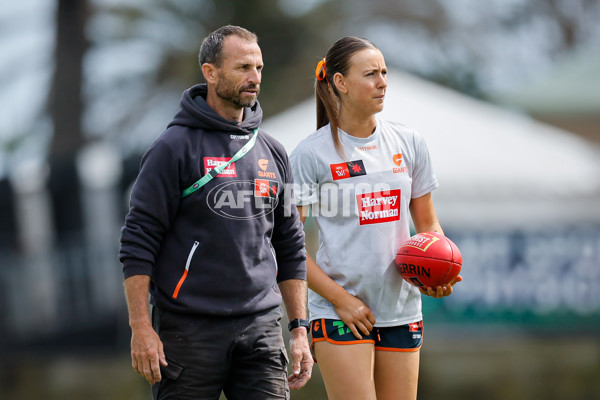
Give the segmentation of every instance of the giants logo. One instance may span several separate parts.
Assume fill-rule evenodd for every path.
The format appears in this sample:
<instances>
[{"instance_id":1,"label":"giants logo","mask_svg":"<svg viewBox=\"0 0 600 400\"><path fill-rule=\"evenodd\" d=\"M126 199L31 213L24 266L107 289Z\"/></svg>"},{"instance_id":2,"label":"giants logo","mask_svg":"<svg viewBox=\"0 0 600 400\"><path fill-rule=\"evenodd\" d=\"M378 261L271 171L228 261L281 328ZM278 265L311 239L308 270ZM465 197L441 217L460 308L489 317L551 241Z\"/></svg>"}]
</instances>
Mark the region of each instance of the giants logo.
<instances>
[{"instance_id":1,"label":"giants logo","mask_svg":"<svg viewBox=\"0 0 600 400\"><path fill-rule=\"evenodd\" d=\"M276 174L273 172L268 172L266 171L268 167L269 161L268 159L259 159L258 161L258 165L260 169L258 172L258 176L260 177L267 178L276 179Z\"/></svg>"},{"instance_id":2,"label":"giants logo","mask_svg":"<svg viewBox=\"0 0 600 400\"><path fill-rule=\"evenodd\" d=\"M206 174L216 167L223 164L225 164L232 158L218 157L204 157L204 169ZM237 175L235 167L235 163L231 163L228 167L223 170L217 177L237 177Z\"/></svg>"},{"instance_id":3,"label":"giants logo","mask_svg":"<svg viewBox=\"0 0 600 400\"><path fill-rule=\"evenodd\" d=\"M407 167L401 167L403 156L402 154L395 154L392 159L394 163L397 167L393 167L393 173L406 173L407 171Z\"/></svg>"},{"instance_id":4,"label":"giants logo","mask_svg":"<svg viewBox=\"0 0 600 400\"><path fill-rule=\"evenodd\" d=\"M396 221L400 219L400 211L401 191L397 189L394 190L370 193L356 195L356 198L360 221L360 225L363 225Z\"/></svg>"},{"instance_id":5,"label":"giants logo","mask_svg":"<svg viewBox=\"0 0 600 400\"><path fill-rule=\"evenodd\" d=\"M365 175L367 174L362 160L356 160L343 163L335 164L331 164L330 167L332 175L333 180L337 180L344 179L357 176Z\"/></svg>"},{"instance_id":6,"label":"giants logo","mask_svg":"<svg viewBox=\"0 0 600 400\"><path fill-rule=\"evenodd\" d=\"M269 160L267 159L259 159L258 162L259 168L265 172L268 166Z\"/></svg>"}]
</instances>

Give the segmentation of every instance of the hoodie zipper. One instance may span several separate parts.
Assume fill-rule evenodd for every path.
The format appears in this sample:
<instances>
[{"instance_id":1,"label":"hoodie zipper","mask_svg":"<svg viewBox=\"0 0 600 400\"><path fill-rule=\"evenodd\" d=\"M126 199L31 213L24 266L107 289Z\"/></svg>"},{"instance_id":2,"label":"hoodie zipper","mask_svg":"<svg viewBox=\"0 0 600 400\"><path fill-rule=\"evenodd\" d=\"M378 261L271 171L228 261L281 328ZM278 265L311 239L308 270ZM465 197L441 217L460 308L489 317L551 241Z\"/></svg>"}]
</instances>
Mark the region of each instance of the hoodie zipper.
<instances>
[{"instance_id":1,"label":"hoodie zipper","mask_svg":"<svg viewBox=\"0 0 600 400\"><path fill-rule=\"evenodd\" d=\"M188 256L183 274L180 279L178 283L172 296L175 299L177 299L180 289L182 285L186 279L188 274L191 261L196 250L200 242L196 241L195 241Z\"/></svg>"},{"instance_id":2,"label":"hoodie zipper","mask_svg":"<svg viewBox=\"0 0 600 400\"><path fill-rule=\"evenodd\" d=\"M273 260L275 264L276 272L276 276L278 272L278 265L274 248L269 238L265 239L267 240L271 253L273 257Z\"/></svg>"}]
</instances>

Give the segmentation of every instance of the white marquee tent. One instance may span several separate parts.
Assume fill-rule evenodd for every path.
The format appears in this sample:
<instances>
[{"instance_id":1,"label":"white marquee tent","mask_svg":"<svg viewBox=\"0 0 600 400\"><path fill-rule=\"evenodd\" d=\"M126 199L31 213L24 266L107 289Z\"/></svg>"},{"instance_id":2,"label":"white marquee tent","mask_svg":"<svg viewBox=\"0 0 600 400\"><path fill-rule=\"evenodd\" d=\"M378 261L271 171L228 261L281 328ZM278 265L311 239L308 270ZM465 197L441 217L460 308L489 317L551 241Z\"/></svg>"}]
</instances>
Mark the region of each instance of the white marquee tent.
<instances>
[{"instance_id":1,"label":"white marquee tent","mask_svg":"<svg viewBox=\"0 0 600 400\"><path fill-rule=\"evenodd\" d=\"M385 119L397 121L420 131L427 141L440 186L434 193L434 203L443 226L458 228L491 229L524 229L588 223L600 224L600 149L576 135L536 122L530 118L472 98L437 85L397 71L389 71L385 109L379 116ZM290 153L299 141L315 129L315 110L314 99L310 99L265 121L262 127L283 143Z\"/></svg>"}]
</instances>

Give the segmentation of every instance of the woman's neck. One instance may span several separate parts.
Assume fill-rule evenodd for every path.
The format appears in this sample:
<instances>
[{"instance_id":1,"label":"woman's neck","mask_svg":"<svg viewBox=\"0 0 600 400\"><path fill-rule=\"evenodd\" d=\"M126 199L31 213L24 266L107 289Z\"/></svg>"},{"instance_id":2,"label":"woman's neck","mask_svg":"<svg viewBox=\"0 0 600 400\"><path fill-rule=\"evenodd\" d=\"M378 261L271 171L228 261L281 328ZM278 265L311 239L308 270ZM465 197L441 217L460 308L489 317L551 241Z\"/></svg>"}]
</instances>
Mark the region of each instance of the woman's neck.
<instances>
[{"instance_id":1,"label":"woman's neck","mask_svg":"<svg viewBox=\"0 0 600 400\"><path fill-rule=\"evenodd\" d=\"M338 127L349 135L361 138L366 138L372 135L376 128L376 119L374 115L370 117L366 118L347 116L345 117L342 113L338 120Z\"/></svg>"}]
</instances>

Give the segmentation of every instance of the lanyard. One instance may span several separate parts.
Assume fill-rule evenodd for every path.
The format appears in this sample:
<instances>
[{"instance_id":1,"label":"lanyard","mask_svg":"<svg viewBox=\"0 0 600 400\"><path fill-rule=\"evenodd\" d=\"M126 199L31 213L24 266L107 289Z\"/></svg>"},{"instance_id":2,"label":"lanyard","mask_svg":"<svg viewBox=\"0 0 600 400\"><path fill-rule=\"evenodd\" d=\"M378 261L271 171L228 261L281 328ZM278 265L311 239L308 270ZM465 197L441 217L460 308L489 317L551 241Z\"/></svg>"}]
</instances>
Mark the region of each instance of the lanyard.
<instances>
[{"instance_id":1,"label":"lanyard","mask_svg":"<svg viewBox=\"0 0 600 400\"><path fill-rule=\"evenodd\" d=\"M182 193L182 197L185 197L191 194L200 188L222 172L226 168L232 163L242 158L254 145L257 139L259 129L255 128L253 134L253 135L245 145L226 163L217 166L206 174L192 185L186 189Z\"/></svg>"}]
</instances>

